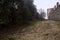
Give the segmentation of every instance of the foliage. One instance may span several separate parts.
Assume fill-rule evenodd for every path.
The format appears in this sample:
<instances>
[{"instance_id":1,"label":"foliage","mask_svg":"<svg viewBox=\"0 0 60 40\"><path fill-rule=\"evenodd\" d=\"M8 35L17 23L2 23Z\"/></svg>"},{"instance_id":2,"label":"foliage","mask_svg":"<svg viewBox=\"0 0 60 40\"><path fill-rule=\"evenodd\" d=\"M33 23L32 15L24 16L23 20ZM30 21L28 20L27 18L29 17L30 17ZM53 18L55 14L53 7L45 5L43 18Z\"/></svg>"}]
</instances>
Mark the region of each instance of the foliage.
<instances>
[{"instance_id":1,"label":"foliage","mask_svg":"<svg viewBox=\"0 0 60 40\"><path fill-rule=\"evenodd\" d=\"M46 16L46 14L43 9L40 9L40 16L44 19Z\"/></svg>"},{"instance_id":2,"label":"foliage","mask_svg":"<svg viewBox=\"0 0 60 40\"><path fill-rule=\"evenodd\" d=\"M40 20L40 18L43 18L39 16L41 15L38 13L37 12L36 7L35 9L35 5L33 5L33 1L31 0L27 0L26 4L25 1L26 0L0 0L0 24L1 24L5 25L3 24L11 25L17 25L17 24L21 25L29 22L29 21Z\"/></svg>"}]
</instances>

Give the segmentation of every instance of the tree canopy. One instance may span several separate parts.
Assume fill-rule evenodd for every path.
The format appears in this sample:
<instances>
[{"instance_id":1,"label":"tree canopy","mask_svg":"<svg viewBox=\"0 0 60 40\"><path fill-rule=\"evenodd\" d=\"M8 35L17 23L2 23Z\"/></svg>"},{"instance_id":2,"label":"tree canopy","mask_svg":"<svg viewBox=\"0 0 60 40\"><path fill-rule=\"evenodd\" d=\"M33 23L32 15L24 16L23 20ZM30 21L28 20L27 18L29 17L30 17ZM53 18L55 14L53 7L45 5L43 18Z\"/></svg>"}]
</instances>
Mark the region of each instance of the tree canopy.
<instances>
[{"instance_id":1,"label":"tree canopy","mask_svg":"<svg viewBox=\"0 0 60 40\"><path fill-rule=\"evenodd\" d=\"M23 0L0 0L0 24L9 24L14 25L19 24L20 25L26 23L30 21L39 20L41 19L40 15L37 11L35 7L35 5L34 5L32 0L25 0L27 1Z\"/></svg>"}]
</instances>

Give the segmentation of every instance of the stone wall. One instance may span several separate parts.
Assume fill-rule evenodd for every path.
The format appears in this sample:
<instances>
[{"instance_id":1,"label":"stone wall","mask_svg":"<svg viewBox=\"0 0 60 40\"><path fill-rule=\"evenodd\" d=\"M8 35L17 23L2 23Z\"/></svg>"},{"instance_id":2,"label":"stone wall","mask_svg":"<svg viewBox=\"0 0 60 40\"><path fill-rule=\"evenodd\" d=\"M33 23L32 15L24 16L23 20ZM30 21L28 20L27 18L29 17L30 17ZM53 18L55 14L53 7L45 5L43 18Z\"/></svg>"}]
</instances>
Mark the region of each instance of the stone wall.
<instances>
[{"instance_id":1,"label":"stone wall","mask_svg":"<svg viewBox=\"0 0 60 40\"><path fill-rule=\"evenodd\" d=\"M49 14L48 18L51 20L60 20L60 4L53 12Z\"/></svg>"},{"instance_id":2,"label":"stone wall","mask_svg":"<svg viewBox=\"0 0 60 40\"><path fill-rule=\"evenodd\" d=\"M48 10L47 8L47 12L48 14L46 15L50 16L48 15L53 12L54 10L54 8L49 8Z\"/></svg>"}]
</instances>

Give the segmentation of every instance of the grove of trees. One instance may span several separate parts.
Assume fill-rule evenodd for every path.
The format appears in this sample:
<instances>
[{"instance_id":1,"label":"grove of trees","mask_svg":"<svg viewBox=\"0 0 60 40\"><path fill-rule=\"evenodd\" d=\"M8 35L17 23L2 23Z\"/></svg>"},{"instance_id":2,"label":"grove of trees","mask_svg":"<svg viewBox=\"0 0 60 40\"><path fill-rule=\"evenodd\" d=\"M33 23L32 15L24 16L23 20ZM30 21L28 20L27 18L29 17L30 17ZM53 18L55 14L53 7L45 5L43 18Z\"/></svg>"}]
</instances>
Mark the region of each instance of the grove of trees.
<instances>
[{"instance_id":1,"label":"grove of trees","mask_svg":"<svg viewBox=\"0 0 60 40\"><path fill-rule=\"evenodd\" d=\"M0 0L0 26L1 24L6 25L15 25L20 24L18 25L24 24L30 21L39 20L43 19L42 18L38 12L37 11L34 4L33 5L33 0Z\"/></svg>"}]
</instances>

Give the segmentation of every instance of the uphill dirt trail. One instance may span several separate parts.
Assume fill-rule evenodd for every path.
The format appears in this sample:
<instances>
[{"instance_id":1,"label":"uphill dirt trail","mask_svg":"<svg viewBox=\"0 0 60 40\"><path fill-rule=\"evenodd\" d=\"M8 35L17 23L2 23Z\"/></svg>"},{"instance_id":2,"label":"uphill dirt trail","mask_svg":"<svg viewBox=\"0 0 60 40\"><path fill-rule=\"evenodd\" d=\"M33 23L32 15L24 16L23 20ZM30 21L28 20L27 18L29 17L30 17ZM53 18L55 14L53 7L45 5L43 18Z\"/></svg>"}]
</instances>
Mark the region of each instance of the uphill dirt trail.
<instances>
[{"instance_id":1,"label":"uphill dirt trail","mask_svg":"<svg viewBox=\"0 0 60 40\"><path fill-rule=\"evenodd\" d=\"M22 29L21 33L19 28L15 33L11 34L13 35L9 34L5 34L0 37L0 40L60 40L60 26L59 21L53 21L49 20L51 21L40 21L38 22L34 25L27 27L23 29Z\"/></svg>"}]
</instances>

